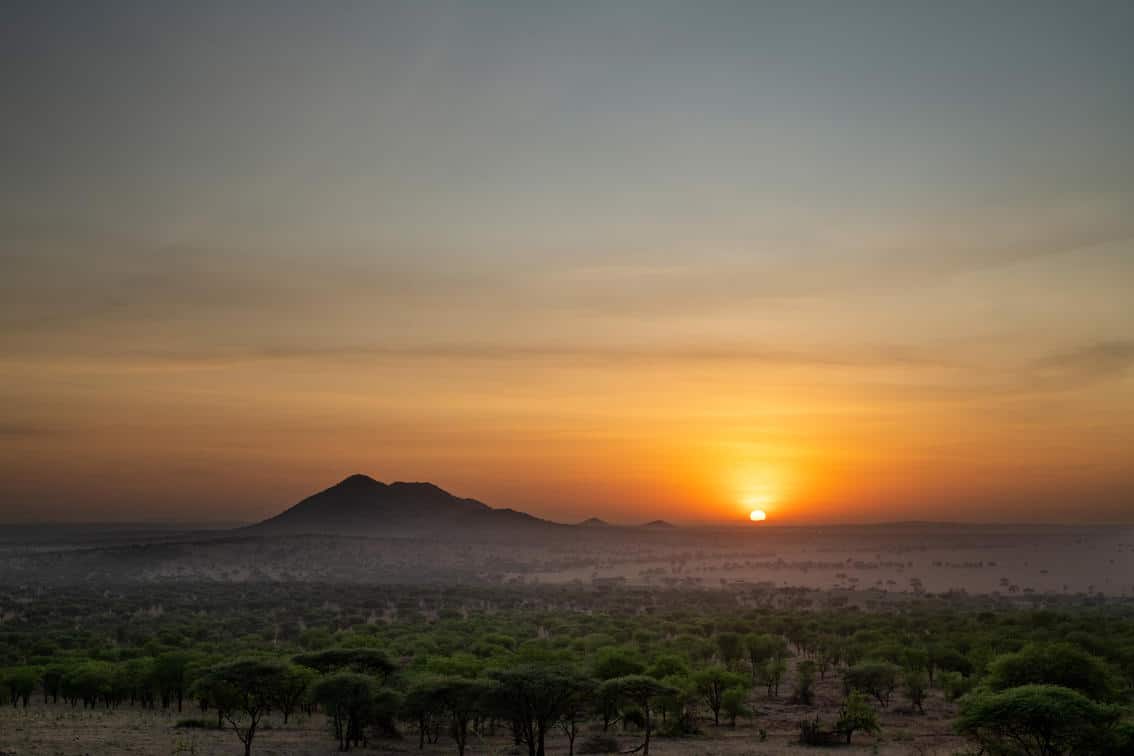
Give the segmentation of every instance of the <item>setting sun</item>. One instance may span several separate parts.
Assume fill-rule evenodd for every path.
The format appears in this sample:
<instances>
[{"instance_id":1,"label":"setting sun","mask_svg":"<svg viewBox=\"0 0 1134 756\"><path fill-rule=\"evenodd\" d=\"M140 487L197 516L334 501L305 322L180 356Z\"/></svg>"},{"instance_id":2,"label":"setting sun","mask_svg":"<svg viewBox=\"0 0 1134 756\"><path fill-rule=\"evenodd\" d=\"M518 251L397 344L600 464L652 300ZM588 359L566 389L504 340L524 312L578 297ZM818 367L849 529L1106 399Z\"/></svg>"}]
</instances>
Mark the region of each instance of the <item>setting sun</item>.
<instances>
[{"instance_id":1,"label":"setting sun","mask_svg":"<svg viewBox=\"0 0 1134 756\"><path fill-rule=\"evenodd\" d=\"M750 520L756 522L760 522L765 520L767 516L763 510L758 509L754 510L750 513Z\"/></svg>"}]
</instances>

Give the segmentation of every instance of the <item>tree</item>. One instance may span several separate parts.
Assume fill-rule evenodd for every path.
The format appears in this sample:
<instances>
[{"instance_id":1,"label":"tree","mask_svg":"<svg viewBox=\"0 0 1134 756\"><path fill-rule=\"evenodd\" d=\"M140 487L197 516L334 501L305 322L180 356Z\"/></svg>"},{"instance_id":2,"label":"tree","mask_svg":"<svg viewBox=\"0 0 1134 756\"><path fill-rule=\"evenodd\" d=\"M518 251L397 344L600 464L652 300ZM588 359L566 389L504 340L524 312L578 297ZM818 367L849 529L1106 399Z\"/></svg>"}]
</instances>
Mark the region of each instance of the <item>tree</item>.
<instances>
[{"instance_id":1,"label":"tree","mask_svg":"<svg viewBox=\"0 0 1134 756\"><path fill-rule=\"evenodd\" d=\"M616 723L619 717L619 692L616 686L603 683L598 686L595 696L596 702L596 708L602 720L604 733L609 731L610 726Z\"/></svg>"},{"instance_id":2,"label":"tree","mask_svg":"<svg viewBox=\"0 0 1134 756\"><path fill-rule=\"evenodd\" d=\"M727 667L731 667L736 661L740 659L745 652L742 638L739 634L732 632L723 632L716 635L716 640L718 651L722 664Z\"/></svg>"},{"instance_id":3,"label":"tree","mask_svg":"<svg viewBox=\"0 0 1134 756\"><path fill-rule=\"evenodd\" d=\"M1113 702L1119 698L1120 690L1115 674L1104 661L1069 643L1059 643L1042 645L1030 644L1016 653L997 656L990 664L985 682L987 687L995 691L1031 684L1054 685L1075 690L1096 701Z\"/></svg>"},{"instance_id":4,"label":"tree","mask_svg":"<svg viewBox=\"0 0 1134 756\"><path fill-rule=\"evenodd\" d=\"M276 690L273 705L282 713L284 724L288 723L290 716L303 701L306 693L318 675L313 669L295 664L287 664L282 667L278 686Z\"/></svg>"},{"instance_id":5,"label":"tree","mask_svg":"<svg viewBox=\"0 0 1134 756\"><path fill-rule=\"evenodd\" d=\"M160 692L163 708L168 708L172 700L176 698L178 712L182 711L183 698L189 686L188 670L195 658L194 654L182 651L172 651L161 654L155 658L153 666L153 675Z\"/></svg>"},{"instance_id":6,"label":"tree","mask_svg":"<svg viewBox=\"0 0 1134 756\"><path fill-rule=\"evenodd\" d=\"M675 654L662 654L654 658L646 673L658 680L668 677L678 675L688 675L689 671L689 666L684 658Z\"/></svg>"},{"instance_id":7,"label":"tree","mask_svg":"<svg viewBox=\"0 0 1134 756\"><path fill-rule=\"evenodd\" d=\"M753 684L758 682L769 661L773 659L786 657L788 652L786 644L782 637L769 634L759 634L753 633L744 637L744 647L749 660Z\"/></svg>"},{"instance_id":8,"label":"tree","mask_svg":"<svg viewBox=\"0 0 1134 756\"><path fill-rule=\"evenodd\" d=\"M615 647L606 647L598 651L592 664L592 670L595 678L603 681L625 676L643 674L645 666L635 653L626 649Z\"/></svg>"},{"instance_id":9,"label":"tree","mask_svg":"<svg viewBox=\"0 0 1134 756\"><path fill-rule=\"evenodd\" d=\"M241 659L207 668L197 688L218 708L218 716L228 722L243 745L245 756L250 756L253 741L258 727L264 715L268 713L278 693L284 668L283 662L258 659Z\"/></svg>"},{"instance_id":10,"label":"tree","mask_svg":"<svg viewBox=\"0 0 1134 756\"><path fill-rule=\"evenodd\" d=\"M61 690L64 677L67 671L66 665L56 663L49 665L43 669L42 677L43 697L45 705L48 701L49 695L53 702L57 703Z\"/></svg>"},{"instance_id":11,"label":"tree","mask_svg":"<svg viewBox=\"0 0 1134 756\"><path fill-rule=\"evenodd\" d=\"M600 695L605 692L618 700L637 706L642 711L644 737L641 747L643 756L648 756L652 723L652 713L656 699L674 693L673 689L648 676L642 675L629 675L605 681L600 687Z\"/></svg>"},{"instance_id":12,"label":"tree","mask_svg":"<svg viewBox=\"0 0 1134 756\"><path fill-rule=\"evenodd\" d=\"M659 680L672 691L658 698L657 708L668 731L675 734L684 735L694 734L698 731L695 719L695 706L703 698L693 678L687 674L671 674Z\"/></svg>"},{"instance_id":13,"label":"tree","mask_svg":"<svg viewBox=\"0 0 1134 756\"><path fill-rule=\"evenodd\" d=\"M128 693L131 704L137 702L144 707L152 707L156 705L157 698L160 693L160 686L157 678L155 660L151 657L139 657L129 660L120 666L121 683Z\"/></svg>"},{"instance_id":14,"label":"tree","mask_svg":"<svg viewBox=\"0 0 1134 756\"><path fill-rule=\"evenodd\" d=\"M797 678L795 694L793 696L793 702L804 705L812 705L814 697L814 688L817 665L815 661L809 660L803 660L797 666Z\"/></svg>"},{"instance_id":15,"label":"tree","mask_svg":"<svg viewBox=\"0 0 1134 756\"><path fill-rule=\"evenodd\" d=\"M959 733L976 740L984 751L1002 756L1058 756L1105 752L1107 743L1114 737L1114 729L1121 711L1113 706L1092 701L1080 692L1064 687L1048 685L1025 685L997 692L979 690L963 700L956 726Z\"/></svg>"},{"instance_id":16,"label":"tree","mask_svg":"<svg viewBox=\"0 0 1134 756\"><path fill-rule=\"evenodd\" d=\"M843 660L844 642L835 636L825 635L820 638L817 645L816 661L820 679L824 679L828 671L837 666Z\"/></svg>"},{"instance_id":17,"label":"tree","mask_svg":"<svg viewBox=\"0 0 1134 756\"><path fill-rule=\"evenodd\" d=\"M787 668L786 660L782 657L773 657L766 661L760 675L761 679L767 688L768 697L778 697L779 687Z\"/></svg>"},{"instance_id":18,"label":"tree","mask_svg":"<svg viewBox=\"0 0 1134 756\"><path fill-rule=\"evenodd\" d=\"M559 721L560 727L568 739L569 745L569 756L574 756L575 743L579 730L580 723L585 720L592 708L592 700L597 682L591 678L577 677L575 686L561 707Z\"/></svg>"},{"instance_id":19,"label":"tree","mask_svg":"<svg viewBox=\"0 0 1134 756\"><path fill-rule=\"evenodd\" d=\"M352 671L377 677L381 683L397 668L384 651L373 648L361 647L359 648L333 648L315 652L300 654L292 658L295 663L318 671L325 674L340 671Z\"/></svg>"},{"instance_id":20,"label":"tree","mask_svg":"<svg viewBox=\"0 0 1134 756\"><path fill-rule=\"evenodd\" d=\"M104 661L87 660L74 665L65 673L61 686L61 692L65 700L75 706L81 699L85 708L94 708L101 699L109 706L114 670L113 666Z\"/></svg>"},{"instance_id":21,"label":"tree","mask_svg":"<svg viewBox=\"0 0 1134 756\"><path fill-rule=\"evenodd\" d=\"M693 679L700 696L712 713L715 726L719 726L719 717L722 705L724 692L730 688L745 686L746 680L740 676L729 672L723 667L718 665L700 671L694 674Z\"/></svg>"},{"instance_id":22,"label":"tree","mask_svg":"<svg viewBox=\"0 0 1134 756\"><path fill-rule=\"evenodd\" d=\"M875 661L867 661L855 665L847 669L844 673L844 689L848 692L856 690L869 694L876 699L883 708L887 707L897 685L900 669L895 665L889 662Z\"/></svg>"},{"instance_id":23,"label":"tree","mask_svg":"<svg viewBox=\"0 0 1134 756\"><path fill-rule=\"evenodd\" d=\"M859 731L874 735L880 731L880 727L877 714L869 704L864 695L857 691L851 691L846 697L840 708L840 714L835 726L836 731L845 735L846 743L850 744L854 732Z\"/></svg>"},{"instance_id":24,"label":"tree","mask_svg":"<svg viewBox=\"0 0 1134 756\"><path fill-rule=\"evenodd\" d=\"M445 712L449 720L449 731L457 745L459 756L464 756L468 741L470 723L489 708L489 698L493 692L493 685L485 680L456 677L439 677L432 680L429 687L429 695L435 703L436 707Z\"/></svg>"},{"instance_id":25,"label":"tree","mask_svg":"<svg viewBox=\"0 0 1134 756\"><path fill-rule=\"evenodd\" d=\"M973 665L967 657L954 647L938 644L929 647L929 662L927 671L929 676L929 681L931 688L935 683L935 676L939 671L954 672L964 675L970 675L973 671Z\"/></svg>"},{"instance_id":26,"label":"tree","mask_svg":"<svg viewBox=\"0 0 1134 756\"><path fill-rule=\"evenodd\" d=\"M749 692L746 687L735 687L725 690L722 696L722 710L728 718L731 729L736 727L736 721L739 716L751 715L752 711L748 708L746 704Z\"/></svg>"},{"instance_id":27,"label":"tree","mask_svg":"<svg viewBox=\"0 0 1134 756\"><path fill-rule=\"evenodd\" d=\"M928 676L926 671L922 669L905 669L902 675L902 682L904 691L913 706L918 712L925 713L923 705L928 688Z\"/></svg>"},{"instance_id":28,"label":"tree","mask_svg":"<svg viewBox=\"0 0 1134 756\"><path fill-rule=\"evenodd\" d=\"M34 691L41 677L41 672L37 667L23 666L6 669L0 675L0 684L7 686L14 708L21 699L24 709L28 707L30 698Z\"/></svg>"},{"instance_id":29,"label":"tree","mask_svg":"<svg viewBox=\"0 0 1134 756\"><path fill-rule=\"evenodd\" d=\"M529 756L544 756L546 734L560 719L568 702L576 695L583 684L581 676L569 669L526 664L510 669L493 671L490 675L496 684L495 696L497 713L518 725L521 739L528 747Z\"/></svg>"},{"instance_id":30,"label":"tree","mask_svg":"<svg viewBox=\"0 0 1134 756\"><path fill-rule=\"evenodd\" d=\"M426 743L436 743L439 737L439 722L442 714L441 703L434 693L434 686L438 677L431 675L418 676L412 680L406 693L403 705L403 713L417 723L419 738L419 750L423 750Z\"/></svg>"},{"instance_id":31,"label":"tree","mask_svg":"<svg viewBox=\"0 0 1134 756\"><path fill-rule=\"evenodd\" d=\"M349 751L352 745L365 745L365 728L369 723L374 702L376 685L371 677L355 672L337 672L318 680L311 689L311 698L321 706L331 719L340 751Z\"/></svg>"}]
</instances>

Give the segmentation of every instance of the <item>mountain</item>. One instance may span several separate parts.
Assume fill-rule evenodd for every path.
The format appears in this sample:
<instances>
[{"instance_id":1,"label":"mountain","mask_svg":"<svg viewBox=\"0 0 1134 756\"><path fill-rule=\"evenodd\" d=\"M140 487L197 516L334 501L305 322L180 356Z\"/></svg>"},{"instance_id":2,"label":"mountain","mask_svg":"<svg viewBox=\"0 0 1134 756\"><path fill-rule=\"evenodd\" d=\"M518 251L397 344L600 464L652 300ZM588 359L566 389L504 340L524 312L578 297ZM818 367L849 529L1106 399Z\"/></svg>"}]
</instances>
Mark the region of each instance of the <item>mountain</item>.
<instances>
[{"instance_id":1,"label":"mountain","mask_svg":"<svg viewBox=\"0 0 1134 756\"><path fill-rule=\"evenodd\" d=\"M654 520L643 525L640 527L654 529L675 529L676 526L664 520Z\"/></svg>"},{"instance_id":2,"label":"mountain","mask_svg":"<svg viewBox=\"0 0 1134 756\"><path fill-rule=\"evenodd\" d=\"M243 530L258 535L328 534L391 537L427 537L444 540L448 537L460 538L470 535L509 536L529 534L568 527L510 509L495 509L475 499L457 497L430 483L410 482L384 483L365 475L355 474L327 489L308 497L280 514Z\"/></svg>"}]
</instances>

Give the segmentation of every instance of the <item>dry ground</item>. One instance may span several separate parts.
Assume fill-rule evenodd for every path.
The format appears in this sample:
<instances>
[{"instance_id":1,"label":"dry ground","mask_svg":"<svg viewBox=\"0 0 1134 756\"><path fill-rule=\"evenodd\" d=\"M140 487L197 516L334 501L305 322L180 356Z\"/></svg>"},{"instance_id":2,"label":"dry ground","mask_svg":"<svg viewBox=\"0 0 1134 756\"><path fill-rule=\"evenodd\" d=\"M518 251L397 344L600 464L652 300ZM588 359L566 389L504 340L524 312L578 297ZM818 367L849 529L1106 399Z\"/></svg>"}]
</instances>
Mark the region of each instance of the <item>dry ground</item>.
<instances>
[{"instance_id":1,"label":"dry ground","mask_svg":"<svg viewBox=\"0 0 1134 756\"><path fill-rule=\"evenodd\" d=\"M0 752L6 756L108 756L129 755L239 756L243 750L232 731L174 728L177 719L197 716L197 711L187 707L184 713L128 709L88 711L38 702L26 710L0 706ZM798 719L813 716L815 709L787 704L786 695L777 701L768 701L760 692L754 704L760 712L755 722L741 721L735 730L706 723L702 736L681 739L653 738L650 752L664 756L729 756L819 753L846 754L881 754L885 756L948 756L964 748L964 742L952 734L950 722L955 710L935 693L927 704L925 715L908 713L899 701L882 714L882 737L856 736L854 746L825 749L808 749L796 744ZM338 753L320 715L309 717L298 716L286 727L275 718L256 737L253 753L262 756L327 756ZM829 679L819 685L818 707L824 721L833 722L840 693L837 681ZM416 736L408 732L403 741L377 741L358 753L418 753ZM510 754L510 740L500 737L480 742L473 737L470 754ZM444 736L437 745L427 745L425 753L433 755L457 753L451 740ZM567 754L566 739L558 735L550 742L550 754ZM632 748L640 742L636 732L619 735L623 750ZM768 729L767 741L761 742L757 735L760 727Z\"/></svg>"}]
</instances>

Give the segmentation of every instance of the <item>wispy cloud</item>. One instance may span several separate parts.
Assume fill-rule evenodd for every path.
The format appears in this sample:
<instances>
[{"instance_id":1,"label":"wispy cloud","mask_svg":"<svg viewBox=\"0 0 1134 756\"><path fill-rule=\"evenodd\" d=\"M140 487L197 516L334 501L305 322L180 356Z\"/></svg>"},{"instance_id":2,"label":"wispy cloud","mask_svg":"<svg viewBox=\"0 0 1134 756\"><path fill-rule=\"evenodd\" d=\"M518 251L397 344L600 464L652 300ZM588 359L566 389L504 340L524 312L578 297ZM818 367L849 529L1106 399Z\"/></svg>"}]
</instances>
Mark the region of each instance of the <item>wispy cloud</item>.
<instances>
[{"instance_id":1,"label":"wispy cloud","mask_svg":"<svg viewBox=\"0 0 1134 756\"><path fill-rule=\"evenodd\" d=\"M1036 373L1046 382L1065 385L1081 385L1120 377L1134 366L1134 341L1104 341L1080 346L1072 349L1051 354L1036 361L1032 366Z\"/></svg>"}]
</instances>

